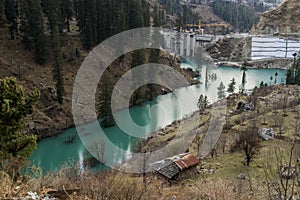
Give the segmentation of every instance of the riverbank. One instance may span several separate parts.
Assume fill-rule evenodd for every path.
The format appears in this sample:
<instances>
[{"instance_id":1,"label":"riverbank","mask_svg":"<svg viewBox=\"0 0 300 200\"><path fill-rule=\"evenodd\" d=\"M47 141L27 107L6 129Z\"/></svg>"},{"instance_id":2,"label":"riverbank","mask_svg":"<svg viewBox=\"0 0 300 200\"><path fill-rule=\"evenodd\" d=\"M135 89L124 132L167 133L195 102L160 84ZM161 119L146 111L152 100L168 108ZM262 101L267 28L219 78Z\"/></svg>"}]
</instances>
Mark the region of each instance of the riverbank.
<instances>
[{"instance_id":1,"label":"riverbank","mask_svg":"<svg viewBox=\"0 0 300 200\"><path fill-rule=\"evenodd\" d=\"M152 133L150 137L144 142L139 144L139 148L137 148L137 152L151 152L159 149L167 145L169 142L176 143L176 135L181 127L182 125L184 128L184 135L195 131L197 134L192 143L186 151L190 152L199 157L199 147L202 145L204 137L208 130L210 123L212 109L222 102L227 105L226 123L224 125L221 137L219 139L216 145L216 151L220 154L229 151L235 136L238 132L246 128L251 120L256 119L258 128L263 128L267 126L275 131L276 137L280 138L284 138L291 140L296 139L300 143L299 135L294 134L294 126L291 126L295 119L297 120L297 108L300 108L298 95L300 91L300 86L294 85L274 85L270 87L258 89L255 93L255 97L242 94L233 94L221 101L213 103L203 112L196 111L181 120L176 121L166 127ZM282 127L285 127L284 133L281 137L278 133L281 129L275 124L278 122L273 122L273 117L276 121L277 114L285 111L285 118ZM256 103L255 110L243 112L237 109L238 102Z\"/></svg>"},{"instance_id":2,"label":"riverbank","mask_svg":"<svg viewBox=\"0 0 300 200\"><path fill-rule=\"evenodd\" d=\"M198 110L197 104L200 94L208 96L209 102L216 102L218 98L217 89L221 82L226 86L229 84L231 79L235 77L238 87L241 83L241 79L243 72L237 68L225 67L211 68L210 74L216 74L216 79L209 80L207 86L204 84L193 85L177 89L175 93L157 96L151 101L147 101L137 106L133 106L128 110L122 110L116 113L116 117L119 126L115 126L104 130L106 135L113 143L126 150L133 151L135 147L136 138L131 137L132 134L140 136L141 133L145 138L154 131L160 130L161 128L166 127L173 122L185 118ZM40 142L38 148L32 155L31 160L36 164L47 171L55 170L70 158L81 163L82 163L86 147L95 146L95 143L101 143L103 138L93 139L97 134L99 130L92 124L87 124L83 129L83 136L87 141L84 145L78 136L72 144L67 144L63 141L69 140L74 134L77 135L76 128L69 129L59 136L48 138ZM246 72L247 82L244 89L248 90L253 89L256 85L258 88L261 81L270 80L270 75L276 76L277 84L285 80L285 70L265 69L250 69ZM113 163L117 160L124 160L127 156L122 152L117 151L115 146L110 146L111 142L106 142L107 152L105 156L107 162ZM201 77L205 77L206 70L199 70ZM161 134L167 142L171 136L167 134L165 135ZM142 126L143 130L135 130L135 125ZM197 125L190 124L188 127L192 127ZM236 87L236 93L240 89ZM51 150L51 155L48 154ZM129 110L130 115L127 114ZM123 127L121 130L119 127Z\"/></svg>"},{"instance_id":3,"label":"riverbank","mask_svg":"<svg viewBox=\"0 0 300 200\"><path fill-rule=\"evenodd\" d=\"M216 65L219 66L227 66L237 68L241 68L245 65L247 69L272 69L270 68L277 69L287 69L292 65L293 61L293 59L285 59L277 58L275 59L266 59L247 61L246 63L244 62L234 62L220 61L216 62Z\"/></svg>"},{"instance_id":4,"label":"riverbank","mask_svg":"<svg viewBox=\"0 0 300 200\"><path fill-rule=\"evenodd\" d=\"M96 194L109 198L115 197L115 199L128 198L128 195L133 198L138 197L144 199L169 199L175 197L179 199L185 199L187 195L192 195L196 198L200 196L222 199L263 199L270 188L266 188L266 172L270 173L272 180L280 180L277 170L272 171L268 168L269 164L276 169L277 165L275 152L280 149L284 164L287 159L286 155L290 155L291 143L291 139L299 137L293 134L294 128L291 124L297 119L297 112L300 108L298 95L300 91L300 86L290 86L279 85L257 90L256 110L245 112L236 110L236 106L239 101L250 101L251 97L239 94L234 94L226 98L228 107L226 120L227 122L214 153L201 160L201 162L189 176L170 181L151 173L145 174L136 174L132 175L112 170L105 172L95 173L89 170L78 173L79 170L78 165L68 165L58 172L53 172L38 178L30 177L24 178L15 184L10 179L8 175L4 174L2 185L0 182L0 195L7 195L4 197L19 196L26 196L29 191L36 192L40 196L47 194L57 198L94 199ZM231 145L236 139L236 134L245 129L250 122L256 119L258 127L274 127L275 133L279 130L274 123L274 115L283 115L284 113L285 118L283 126L287 128L282 136L268 141L261 141L261 145L259 150L254 156L250 166L243 165L244 155L243 151L232 151ZM206 128L209 118L205 118L212 108L208 108L203 114L200 120L204 122L203 126L201 122L199 128L196 126L189 126L191 131L195 127L199 134L196 136L202 136ZM181 122L191 124L199 122L199 113L194 113ZM201 143L201 138L196 137L189 150L191 152L197 152L198 143ZM172 127L168 125L163 132L168 130L170 133L165 135L157 131L157 136L153 136L153 139L167 136L171 138L170 131ZM287 105L280 99L285 99L287 95ZM296 144L295 149L296 154L300 145ZM171 141L167 141L164 143L159 143L157 146L166 144ZM152 148L147 143L145 148L149 147L148 151ZM298 194L299 189L296 185L295 190ZM178 127L179 120L173 125ZM94 187L96 182L100 187ZM235 187L240 187L239 192ZM152 140L153 144L157 144Z\"/></svg>"}]
</instances>

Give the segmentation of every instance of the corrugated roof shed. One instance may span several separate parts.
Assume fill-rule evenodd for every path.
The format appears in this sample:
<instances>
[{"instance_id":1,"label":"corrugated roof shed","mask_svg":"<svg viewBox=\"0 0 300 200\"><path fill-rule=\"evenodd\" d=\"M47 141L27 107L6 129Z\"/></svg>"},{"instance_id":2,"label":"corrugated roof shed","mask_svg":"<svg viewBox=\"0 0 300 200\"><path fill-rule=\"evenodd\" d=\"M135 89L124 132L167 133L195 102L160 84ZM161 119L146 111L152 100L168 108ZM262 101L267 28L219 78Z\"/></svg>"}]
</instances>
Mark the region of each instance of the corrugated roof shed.
<instances>
[{"instance_id":1,"label":"corrugated roof shed","mask_svg":"<svg viewBox=\"0 0 300 200\"><path fill-rule=\"evenodd\" d=\"M183 170L187 169L191 167L193 167L197 165L198 165L199 161L199 159L195 157L195 156L191 154L188 154L178 160L175 161L175 162L180 169Z\"/></svg>"},{"instance_id":2,"label":"corrugated roof shed","mask_svg":"<svg viewBox=\"0 0 300 200\"><path fill-rule=\"evenodd\" d=\"M189 153L184 153L186 154L181 154L174 156L171 158L167 158L163 160L150 164L152 166L153 170L169 179L171 179L173 178L182 171L195 166L199 163L199 159Z\"/></svg>"},{"instance_id":3,"label":"corrugated roof shed","mask_svg":"<svg viewBox=\"0 0 300 200\"><path fill-rule=\"evenodd\" d=\"M173 163L173 161L169 159L165 159L165 160L158 161L154 163L150 164L153 170L158 171L163 168L164 168Z\"/></svg>"},{"instance_id":4,"label":"corrugated roof shed","mask_svg":"<svg viewBox=\"0 0 300 200\"><path fill-rule=\"evenodd\" d=\"M170 165L166 166L163 168L162 168L159 170L157 172L166 177L169 179L171 179L177 175L178 173L179 175L180 170L178 166L177 166L173 161Z\"/></svg>"}]
</instances>

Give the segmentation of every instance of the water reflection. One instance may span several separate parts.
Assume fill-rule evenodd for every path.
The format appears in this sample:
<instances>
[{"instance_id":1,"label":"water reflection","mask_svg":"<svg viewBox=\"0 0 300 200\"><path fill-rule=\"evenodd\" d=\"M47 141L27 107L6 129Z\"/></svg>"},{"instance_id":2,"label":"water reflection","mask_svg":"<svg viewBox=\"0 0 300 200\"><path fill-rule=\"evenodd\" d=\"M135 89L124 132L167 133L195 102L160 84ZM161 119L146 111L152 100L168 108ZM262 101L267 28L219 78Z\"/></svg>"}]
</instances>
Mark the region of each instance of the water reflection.
<instances>
[{"instance_id":1,"label":"water reflection","mask_svg":"<svg viewBox=\"0 0 300 200\"><path fill-rule=\"evenodd\" d=\"M140 136L148 135L152 132L157 130L170 124L174 121L181 119L197 110L197 104L198 98L201 94L208 97L209 102L214 102L218 99L217 92L217 88L222 81L226 87L234 76L237 81L237 85L241 87L242 81L242 71L239 69L224 67L217 67L213 65L213 61L209 57L204 51L200 44L196 42L194 38L186 34L176 32L166 33L162 32L163 36L162 48L167 50L173 54L183 56L186 62L182 63L182 67L189 67L199 71L200 75L199 79L203 84L196 85L180 88L173 93L159 96L150 101L145 102L137 106L122 110L116 113L116 117L122 126L126 128L129 132L135 132L134 128L129 125L131 120L126 113L129 113L133 121L138 125L146 128L142 132L136 133ZM82 130L81 141L78 137L71 145L64 142L68 137L77 133L75 128L68 129L61 135L43 140L38 144L38 148L32 155L30 159L45 170L56 170L69 159L73 159L79 162L82 168L84 164L86 150L82 143L82 141L95 149L94 154L100 154L103 162L108 163L111 165L120 163L131 156L128 152L133 151L138 138L128 135L117 126L105 129L104 134L97 132L98 121L94 121L79 128ZM252 69L247 71L247 82L242 86L246 89L251 89L259 85L261 81L269 80L270 75L278 73L277 80L285 80L285 70L265 69ZM101 138L108 138L108 142L114 144L112 145L107 143L103 144L102 140L98 140L99 136ZM115 145L119 148L109 148ZM98 167L104 169L103 164Z\"/></svg>"}]
</instances>

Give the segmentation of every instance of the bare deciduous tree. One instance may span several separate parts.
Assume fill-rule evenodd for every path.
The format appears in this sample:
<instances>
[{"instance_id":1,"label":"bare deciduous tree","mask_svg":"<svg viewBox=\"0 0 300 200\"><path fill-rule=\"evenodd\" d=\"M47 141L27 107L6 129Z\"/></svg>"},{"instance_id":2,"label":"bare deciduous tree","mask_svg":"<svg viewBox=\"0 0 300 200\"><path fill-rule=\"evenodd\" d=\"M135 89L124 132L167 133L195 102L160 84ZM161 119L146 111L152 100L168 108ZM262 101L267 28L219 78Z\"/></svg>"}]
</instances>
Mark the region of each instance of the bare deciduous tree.
<instances>
[{"instance_id":1,"label":"bare deciduous tree","mask_svg":"<svg viewBox=\"0 0 300 200\"><path fill-rule=\"evenodd\" d=\"M249 166L250 162L252 161L253 157L257 152L260 147L260 142L261 140L257 133L258 132L258 128L254 125L251 125L244 131L239 132L235 141L232 147L232 150L243 150L245 154L245 158L247 166Z\"/></svg>"},{"instance_id":2,"label":"bare deciduous tree","mask_svg":"<svg viewBox=\"0 0 300 200\"><path fill-rule=\"evenodd\" d=\"M287 157L284 153L282 149L278 148L275 151L275 163L271 161L266 163L264 170L266 180L264 185L267 195L266 194L267 199L272 200L278 200L276 199L285 200L290 200L294 199L294 193L298 190L299 193L299 184L297 189L296 185L297 181L299 181L299 164L295 155L296 152L295 147L295 143L293 142L290 150L289 151Z\"/></svg>"},{"instance_id":3,"label":"bare deciduous tree","mask_svg":"<svg viewBox=\"0 0 300 200\"><path fill-rule=\"evenodd\" d=\"M299 134L300 128L300 113L298 110L296 113L295 120L293 125L294 129L294 135L296 136L300 136L300 132Z\"/></svg>"},{"instance_id":4,"label":"bare deciduous tree","mask_svg":"<svg viewBox=\"0 0 300 200\"><path fill-rule=\"evenodd\" d=\"M282 135L284 132L284 128L283 126L285 117L280 114L279 112L275 111L273 113L273 117L272 117L274 124L273 126L276 128L278 128L279 134L280 135Z\"/></svg>"}]
</instances>

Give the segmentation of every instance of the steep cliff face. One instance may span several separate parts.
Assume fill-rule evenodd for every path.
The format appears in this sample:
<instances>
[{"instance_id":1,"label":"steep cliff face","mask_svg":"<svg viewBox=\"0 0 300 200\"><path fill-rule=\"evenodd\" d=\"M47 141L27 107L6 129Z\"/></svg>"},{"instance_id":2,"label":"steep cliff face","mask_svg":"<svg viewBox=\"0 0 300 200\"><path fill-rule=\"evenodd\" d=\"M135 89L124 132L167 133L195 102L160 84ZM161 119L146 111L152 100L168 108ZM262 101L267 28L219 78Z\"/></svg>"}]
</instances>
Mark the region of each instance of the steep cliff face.
<instances>
[{"instance_id":1,"label":"steep cliff face","mask_svg":"<svg viewBox=\"0 0 300 200\"><path fill-rule=\"evenodd\" d=\"M250 33L255 34L282 34L286 33L289 34L293 33L300 34L300 1L298 0L285 0L279 7L272 11L264 13L261 17L258 23L254 26L250 32Z\"/></svg>"}]
</instances>

